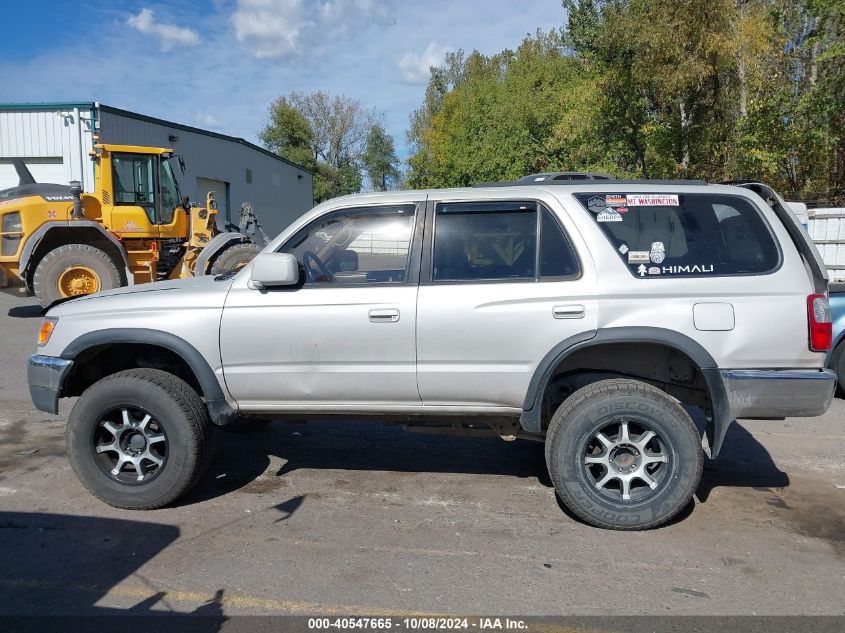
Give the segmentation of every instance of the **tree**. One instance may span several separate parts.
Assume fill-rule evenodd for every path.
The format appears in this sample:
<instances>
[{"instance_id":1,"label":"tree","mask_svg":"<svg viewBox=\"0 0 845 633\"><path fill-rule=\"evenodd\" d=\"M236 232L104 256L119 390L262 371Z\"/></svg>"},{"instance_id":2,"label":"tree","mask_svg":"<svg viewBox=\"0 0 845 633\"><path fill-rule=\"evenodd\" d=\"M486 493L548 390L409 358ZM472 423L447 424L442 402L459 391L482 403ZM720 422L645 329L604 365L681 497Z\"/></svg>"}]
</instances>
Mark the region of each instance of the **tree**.
<instances>
[{"instance_id":1,"label":"tree","mask_svg":"<svg viewBox=\"0 0 845 633\"><path fill-rule=\"evenodd\" d=\"M313 151L314 141L314 133L310 123L300 111L290 103L286 97L280 97L270 105L270 121L260 133L259 137L266 148L287 159L310 169L314 169L316 157Z\"/></svg>"},{"instance_id":2,"label":"tree","mask_svg":"<svg viewBox=\"0 0 845 633\"><path fill-rule=\"evenodd\" d=\"M258 136L267 148L290 160L314 171L314 197L317 202L341 195L360 191L362 182L362 160L369 132L375 123L374 112L365 108L357 101L344 96L332 96L323 91L308 94L295 92L279 98L271 104L269 120Z\"/></svg>"},{"instance_id":3,"label":"tree","mask_svg":"<svg viewBox=\"0 0 845 633\"><path fill-rule=\"evenodd\" d=\"M395 152L393 139L386 132L383 126L377 123L372 126L367 137L365 151L362 158L364 167L374 189L378 191L384 191L394 187L399 179L400 175L399 166L399 160Z\"/></svg>"},{"instance_id":4,"label":"tree","mask_svg":"<svg viewBox=\"0 0 845 633\"><path fill-rule=\"evenodd\" d=\"M482 180L511 179L542 170L600 170L622 177L730 179L761 179L790 195L831 198L845 193L845 3L839 0L561 0L566 16L561 30L527 37L517 50L486 56L477 52L449 54L441 67L433 68L422 105L411 117L408 139L411 149L408 179L413 186L467 185Z\"/></svg>"}]
</instances>

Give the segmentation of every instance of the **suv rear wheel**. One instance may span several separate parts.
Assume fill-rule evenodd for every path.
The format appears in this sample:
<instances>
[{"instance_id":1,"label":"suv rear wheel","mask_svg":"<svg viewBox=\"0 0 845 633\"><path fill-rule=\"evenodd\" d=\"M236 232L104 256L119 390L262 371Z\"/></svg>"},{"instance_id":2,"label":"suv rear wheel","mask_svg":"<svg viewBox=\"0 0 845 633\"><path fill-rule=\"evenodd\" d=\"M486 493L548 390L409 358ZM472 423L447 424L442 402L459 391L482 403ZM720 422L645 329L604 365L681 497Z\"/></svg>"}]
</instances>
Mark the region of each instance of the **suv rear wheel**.
<instances>
[{"instance_id":1,"label":"suv rear wheel","mask_svg":"<svg viewBox=\"0 0 845 633\"><path fill-rule=\"evenodd\" d=\"M690 417L680 405L661 390L639 381L624 379L611 379L590 384L572 394L559 408L550 421L546 439L546 462L557 493L567 508L587 523L604 528L630 530L654 528L668 521L689 504L700 480L703 458L700 436Z\"/></svg>"},{"instance_id":2,"label":"suv rear wheel","mask_svg":"<svg viewBox=\"0 0 845 633\"><path fill-rule=\"evenodd\" d=\"M67 427L67 451L74 471L81 482L94 495L111 506L128 509L154 509L166 505L189 490L200 478L211 455L212 426L205 406L195 391L185 382L169 373L154 369L133 369L114 374L98 381L82 394L72 410Z\"/></svg>"}]
</instances>

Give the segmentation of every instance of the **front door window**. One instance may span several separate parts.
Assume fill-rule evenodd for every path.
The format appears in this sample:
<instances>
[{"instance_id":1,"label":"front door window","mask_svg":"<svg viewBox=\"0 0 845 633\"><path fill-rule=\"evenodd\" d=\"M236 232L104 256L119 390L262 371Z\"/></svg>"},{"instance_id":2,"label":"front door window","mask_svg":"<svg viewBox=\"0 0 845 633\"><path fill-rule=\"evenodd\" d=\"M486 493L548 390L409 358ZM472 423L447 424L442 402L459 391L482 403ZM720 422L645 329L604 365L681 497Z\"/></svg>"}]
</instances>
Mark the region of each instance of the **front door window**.
<instances>
[{"instance_id":1,"label":"front door window","mask_svg":"<svg viewBox=\"0 0 845 633\"><path fill-rule=\"evenodd\" d=\"M155 173L154 168L155 156L139 154L117 154L113 155L114 194L115 204L119 206L138 206L143 208L152 223L156 223Z\"/></svg>"},{"instance_id":2,"label":"front door window","mask_svg":"<svg viewBox=\"0 0 845 633\"><path fill-rule=\"evenodd\" d=\"M350 208L330 213L301 230L283 246L282 251L294 254L305 271L305 285L401 282L407 281L411 240L414 227L415 205Z\"/></svg>"}]
</instances>

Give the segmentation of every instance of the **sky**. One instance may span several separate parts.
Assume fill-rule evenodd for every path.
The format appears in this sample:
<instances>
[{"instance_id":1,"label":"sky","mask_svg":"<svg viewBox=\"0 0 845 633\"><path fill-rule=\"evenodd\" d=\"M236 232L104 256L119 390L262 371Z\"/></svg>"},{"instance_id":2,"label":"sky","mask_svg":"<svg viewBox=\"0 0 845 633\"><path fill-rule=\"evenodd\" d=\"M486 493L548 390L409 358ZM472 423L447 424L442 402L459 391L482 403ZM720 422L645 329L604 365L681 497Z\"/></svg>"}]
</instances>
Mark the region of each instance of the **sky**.
<instances>
[{"instance_id":1,"label":"sky","mask_svg":"<svg viewBox=\"0 0 845 633\"><path fill-rule=\"evenodd\" d=\"M162 2L111 0L31 0L27 2L4 2L4 33L0 41L0 102L95 101L140 113L241 137L256 143L272 100L291 91L311 92L321 90L354 98L380 115L402 158L406 158L405 135L410 113L422 104L430 66L441 63L447 51L476 49L489 54L516 47L526 34L556 28L564 22L560 0L277 0L173 0Z\"/></svg>"}]
</instances>

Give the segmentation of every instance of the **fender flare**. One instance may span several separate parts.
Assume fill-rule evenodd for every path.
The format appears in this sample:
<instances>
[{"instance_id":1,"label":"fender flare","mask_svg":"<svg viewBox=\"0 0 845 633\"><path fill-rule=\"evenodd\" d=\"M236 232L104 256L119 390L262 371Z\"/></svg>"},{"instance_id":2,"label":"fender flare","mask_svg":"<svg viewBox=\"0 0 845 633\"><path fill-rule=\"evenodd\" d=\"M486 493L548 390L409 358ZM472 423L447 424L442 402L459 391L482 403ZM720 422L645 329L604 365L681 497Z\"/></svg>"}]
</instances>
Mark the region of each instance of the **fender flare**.
<instances>
[{"instance_id":1,"label":"fender flare","mask_svg":"<svg viewBox=\"0 0 845 633\"><path fill-rule=\"evenodd\" d=\"M252 242L249 238L240 233L232 232L223 232L213 237L206 245L198 255L194 269L197 276L208 274L206 269L211 258L227 247L233 242Z\"/></svg>"},{"instance_id":2,"label":"fender flare","mask_svg":"<svg viewBox=\"0 0 845 633\"><path fill-rule=\"evenodd\" d=\"M104 228L100 223L89 220L68 220L64 221L52 221L41 225L29 238L24 244L19 261L19 267L23 281L28 278L27 270L30 263L31 256L48 232L58 230L93 229L97 231L117 249L121 256L124 268L123 275L128 285L132 285L132 276L130 272L128 259L125 249L119 240Z\"/></svg>"},{"instance_id":3,"label":"fender flare","mask_svg":"<svg viewBox=\"0 0 845 633\"><path fill-rule=\"evenodd\" d=\"M584 332L565 339L549 351L536 368L530 382L523 405L523 412L520 418L521 427L527 432L538 433L542 431L541 424L542 397L551 379L554 368L572 354L583 349L609 343L650 343L663 345L683 353L695 363L703 375L713 409L712 422L708 422L707 433L712 459L718 455L728 428L733 420L725 387L716 362L707 350L690 337L675 331L656 327L616 327Z\"/></svg>"},{"instance_id":4,"label":"fender flare","mask_svg":"<svg viewBox=\"0 0 845 633\"><path fill-rule=\"evenodd\" d=\"M165 331L142 328L110 328L84 334L71 341L60 354L61 359L73 360L81 353L92 348L110 344L141 344L158 346L170 350L183 359L193 372L203 391L205 402L214 424L225 425L237 416L237 412L226 401L222 388L214 372L202 354L193 346L182 338Z\"/></svg>"}]
</instances>

